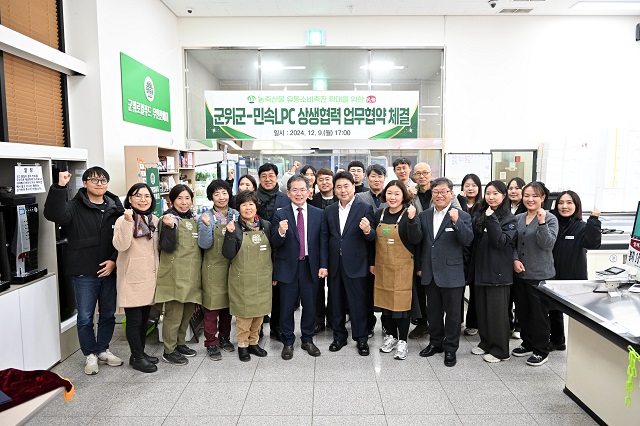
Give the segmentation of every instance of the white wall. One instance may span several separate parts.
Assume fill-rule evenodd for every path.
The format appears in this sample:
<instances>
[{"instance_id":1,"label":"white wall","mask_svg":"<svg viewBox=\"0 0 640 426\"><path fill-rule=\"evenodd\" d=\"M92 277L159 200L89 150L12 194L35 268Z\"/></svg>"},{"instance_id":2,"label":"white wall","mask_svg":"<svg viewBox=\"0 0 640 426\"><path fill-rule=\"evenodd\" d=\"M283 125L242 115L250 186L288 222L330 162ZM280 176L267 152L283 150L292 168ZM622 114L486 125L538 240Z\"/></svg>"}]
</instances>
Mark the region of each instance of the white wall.
<instances>
[{"instance_id":1,"label":"white wall","mask_svg":"<svg viewBox=\"0 0 640 426\"><path fill-rule=\"evenodd\" d=\"M186 80L188 88L186 89L187 98L185 103L190 110L186 115L188 122L187 135L189 139L204 139L206 127L205 114L205 107L204 92L208 90L219 90L219 80L214 76L199 62L192 57L194 56L190 56L186 59L188 70Z\"/></svg>"}]
</instances>

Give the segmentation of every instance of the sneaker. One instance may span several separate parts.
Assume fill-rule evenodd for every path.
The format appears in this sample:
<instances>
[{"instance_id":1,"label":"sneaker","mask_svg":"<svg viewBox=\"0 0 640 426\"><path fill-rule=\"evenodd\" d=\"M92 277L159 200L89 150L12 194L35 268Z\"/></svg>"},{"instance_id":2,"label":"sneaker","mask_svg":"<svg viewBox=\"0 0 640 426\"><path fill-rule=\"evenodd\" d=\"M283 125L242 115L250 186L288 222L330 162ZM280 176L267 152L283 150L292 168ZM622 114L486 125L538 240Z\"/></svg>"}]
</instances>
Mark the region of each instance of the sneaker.
<instances>
[{"instance_id":1,"label":"sneaker","mask_svg":"<svg viewBox=\"0 0 640 426\"><path fill-rule=\"evenodd\" d=\"M214 346L209 346L206 348L208 357L212 360L217 361L221 360L222 356L220 351L217 345L212 345Z\"/></svg>"},{"instance_id":2,"label":"sneaker","mask_svg":"<svg viewBox=\"0 0 640 426\"><path fill-rule=\"evenodd\" d=\"M196 356L197 352L186 345L177 345L176 350L181 354L184 356L188 357L192 357Z\"/></svg>"},{"instance_id":3,"label":"sneaker","mask_svg":"<svg viewBox=\"0 0 640 426\"><path fill-rule=\"evenodd\" d=\"M163 353L162 359L163 361L173 365L177 365L182 366L188 364L188 359L183 356L178 350L173 350L175 351L169 354L165 353Z\"/></svg>"},{"instance_id":4,"label":"sneaker","mask_svg":"<svg viewBox=\"0 0 640 426\"><path fill-rule=\"evenodd\" d=\"M510 357L503 359L498 358L490 354L487 354L483 356L484 361L488 362L489 363L498 363L502 361L506 361L510 359Z\"/></svg>"},{"instance_id":5,"label":"sneaker","mask_svg":"<svg viewBox=\"0 0 640 426\"><path fill-rule=\"evenodd\" d=\"M123 365L123 360L111 353L109 349L105 351L100 353L97 358L100 363L105 363L109 365L110 366L119 366Z\"/></svg>"},{"instance_id":6,"label":"sneaker","mask_svg":"<svg viewBox=\"0 0 640 426\"><path fill-rule=\"evenodd\" d=\"M529 355L530 355L534 352L530 349L527 349L522 346L517 346L519 347L512 349L511 354L517 357L523 357Z\"/></svg>"},{"instance_id":7,"label":"sneaker","mask_svg":"<svg viewBox=\"0 0 640 426\"><path fill-rule=\"evenodd\" d=\"M86 362L84 370L85 374L90 375L94 375L98 373L99 371L98 361L98 357L94 354L90 354L86 359Z\"/></svg>"},{"instance_id":8,"label":"sneaker","mask_svg":"<svg viewBox=\"0 0 640 426\"><path fill-rule=\"evenodd\" d=\"M483 355L487 353L483 350L483 349L478 346L471 348L471 353L475 355Z\"/></svg>"},{"instance_id":9,"label":"sneaker","mask_svg":"<svg viewBox=\"0 0 640 426\"><path fill-rule=\"evenodd\" d=\"M538 366L542 365L547 362L548 358L548 356L543 356L533 354L535 355L532 355L527 359L526 364L527 364L531 366Z\"/></svg>"},{"instance_id":10,"label":"sneaker","mask_svg":"<svg viewBox=\"0 0 640 426\"><path fill-rule=\"evenodd\" d=\"M230 337L220 337L219 340L219 345L222 350L226 352L231 352L235 351L235 347L234 346L230 341Z\"/></svg>"},{"instance_id":11,"label":"sneaker","mask_svg":"<svg viewBox=\"0 0 640 426\"><path fill-rule=\"evenodd\" d=\"M427 324L419 324L409 333L408 338L411 339L418 339L427 335L429 331L429 328Z\"/></svg>"},{"instance_id":12,"label":"sneaker","mask_svg":"<svg viewBox=\"0 0 640 426\"><path fill-rule=\"evenodd\" d=\"M469 336L473 336L478 334L478 329L474 328L465 328L464 333L464 335Z\"/></svg>"},{"instance_id":13,"label":"sneaker","mask_svg":"<svg viewBox=\"0 0 640 426\"><path fill-rule=\"evenodd\" d=\"M385 338L383 345L380 348L380 352L386 353L390 353L397 346L398 342L397 338L396 340L392 335L387 335Z\"/></svg>"},{"instance_id":14,"label":"sneaker","mask_svg":"<svg viewBox=\"0 0 640 426\"><path fill-rule=\"evenodd\" d=\"M394 359L399 360L405 360L408 354L408 346L406 341L400 340L398 342L397 340L397 345L396 352L394 356Z\"/></svg>"},{"instance_id":15,"label":"sneaker","mask_svg":"<svg viewBox=\"0 0 640 426\"><path fill-rule=\"evenodd\" d=\"M511 335L511 338L514 339L521 339L521 335L520 331L514 330Z\"/></svg>"}]
</instances>

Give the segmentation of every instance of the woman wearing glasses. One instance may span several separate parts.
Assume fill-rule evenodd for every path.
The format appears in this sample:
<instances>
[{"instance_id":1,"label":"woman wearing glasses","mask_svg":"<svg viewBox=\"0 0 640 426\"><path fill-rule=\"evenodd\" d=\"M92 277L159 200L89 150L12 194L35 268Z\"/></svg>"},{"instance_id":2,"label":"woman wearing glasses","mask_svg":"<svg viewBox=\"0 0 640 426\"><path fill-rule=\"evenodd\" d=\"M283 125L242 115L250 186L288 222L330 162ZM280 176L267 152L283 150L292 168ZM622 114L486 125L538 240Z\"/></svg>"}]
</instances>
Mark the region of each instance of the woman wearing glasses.
<instances>
[{"instance_id":1,"label":"woman wearing glasses","mask_svg":"<svg viewBox=\"0 0 640 426\"><path fill-rule=\"evenodd\" d=\"M185 365L189 362L186 357L196 356L196 351L188 347L185 342L186 332L196 304L201 303L201 252L198 246L198 237L197 218L191 209L193 200L193 191L185 184L177 184L170 190L169 197L172 207L164 212L160 232L160 258L157 284L156 303L164 303L164 314L162 334L164 346L163 361L175 365Z\"/></svg>"},{"instance_id":2,"label":"woman wearing glasses","mask_svg":"<svg viewBox=\"0 0 640 426\"><path fill-rule=\"evenodd\" d=\"M118 306L124 307L126 318L126 336L131 352L129 363L134 369L147 373L156 372L159 358L148 355L144 352L148 320L156 289L156 273L159 259L158 238L157 230L159 219L153 215L156 203L149 186L144 183L136 183L128 191L124 203L125 213L115 222L113 244L118 251L117 266L117 292Z\"/></svg>"},{"instance_id":3,"label":"woman wearing glasses","mask_svg":"<svg viewBox=\"0 0 640 426\"><path fill-rule=\"evenodd\" d=\"M558 233L558 221L554 215L544 210L542 206L549 192L542 182L531 182L523 187L523 202L528 212L516 215L517 242L513 251L514 280L515 303L521 328L522 342L520 346L512 350L512 355L519 357L529 356L526 363L531 366L540 366L548 361L548 348L550 329L548 310L534 293L534 288L543 280L555 277L554 261L552 252Z\"/></svg>"}]
</instances>

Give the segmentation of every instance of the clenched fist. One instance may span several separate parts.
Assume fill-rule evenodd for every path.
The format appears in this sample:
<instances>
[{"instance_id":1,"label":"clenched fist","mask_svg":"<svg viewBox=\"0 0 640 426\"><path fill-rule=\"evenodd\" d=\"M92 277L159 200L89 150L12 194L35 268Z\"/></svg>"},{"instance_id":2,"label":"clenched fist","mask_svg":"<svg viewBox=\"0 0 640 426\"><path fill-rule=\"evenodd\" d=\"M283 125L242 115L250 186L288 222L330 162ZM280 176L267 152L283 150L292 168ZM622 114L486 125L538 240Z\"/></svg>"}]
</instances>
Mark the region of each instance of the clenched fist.
<instances>
[{"instance_id":1,"label":"clenched fist","mask_svg":"<svg viewBox=\"0 0 640 426\"><path fill-rule=\"evenodd\" d=\"M203 214L202 217L202 221L205 226L209 227L211 223L211 222L209 214Z\"/></svg>"},{"instance_id":2,"label":"clenched fist","mask_svg":"<svg viewBox=\"0 0 640 426\"><path fill-rule=\"evenodd\" d=\"M494 212L494 211L490 206L486 208L485 215L488 217L492 215Z\"/></svg>"},{"instance_id":3,"label":"clenched fist","mask_svg":"<svg viewBox=\"0 0 640 426\"><path fill-rule=\"evenodd\" d=\"M63 172L59 172L58 185L61 186L66 186L69 181L70 181L72 175L69 171L65 171Z\"/></svg>"},{"instance_id":4,"label":"clenched fist","mask_svg":"<svg viewBox=\"0 0 640 426\"><path fill-rule=\"evenodd\" d=\"M407 209L407 214L409 219L413 219L415 217L416 213L416 208L412 205L410 205Z\"/></svg>"},{"instance_id":5,"label":"clenched fist","mask_svg":"<svg viewBox=\"0 0 640 426\"><path fill-rule=\"evenodd\" d=\"M231 221L227 223L226 227L227 231L233 233L235 230L235 222L233 221Z\"/></svg>"},{"instance_id":6,"label":"clenched fist","mask_svg":"<svg viewBox=\"0 0 640 426\"><path fill-rule=\"evenodd\" d=\"M360 222L359 224L359 228L366 234L369 234L371 227L369 220L365 217L363 217Z\"/></svg>"},{"instance_id":7,"label":"clenched fist","mask_svg":"<svg viewBox=\"0 0 640 426\"><path fill-rule=\"evenodd\" d=\"M544 208L540 208L537 212L537 216L539 224L541 224L545 222L546 218L546 210L545 212Z\"/></svg>"},{"instance_id":8,"label":"clenched fist","mask_svg":"<svg viewBox=\"0 0 640 426\"><path fill-rule=\"evenodd\" d=\"M124 217L126 221L133 222L133 210L131 209L126 209L123 214Z\"/></svg>"},{"instance_id":9,"label":"clenched fist","mask_svg":"<svg viewBox=\"0 0 640 426\"><path fill-rule=\"evenodd\" d=\"M279 222L279 233L282 235L284 235L288 229L288 219L287 221L286 219Z\"/></svg>"},{"instance_id":10,"label":"clenched fist","mask_svg":"<svg viewBox=\"0 0 640 426\"><path fill-rule=\"evenodd\" d=\"M172 216L167 214L168 215L164 215L162 219L164 225L170 228L173 228L174 226L174 220Z\"/></svg>"},{"instance_id":11,"label":"clenched fist","mask_svg":"<svg viewBox=\"0 0 640 426\"><path fill-rule=\"evenodd\" d=\"M457 222L459 217L458 210L454 208L452 208L449 210L449 214L453 223L455 224Z\"/></svg>"}]
</instances>

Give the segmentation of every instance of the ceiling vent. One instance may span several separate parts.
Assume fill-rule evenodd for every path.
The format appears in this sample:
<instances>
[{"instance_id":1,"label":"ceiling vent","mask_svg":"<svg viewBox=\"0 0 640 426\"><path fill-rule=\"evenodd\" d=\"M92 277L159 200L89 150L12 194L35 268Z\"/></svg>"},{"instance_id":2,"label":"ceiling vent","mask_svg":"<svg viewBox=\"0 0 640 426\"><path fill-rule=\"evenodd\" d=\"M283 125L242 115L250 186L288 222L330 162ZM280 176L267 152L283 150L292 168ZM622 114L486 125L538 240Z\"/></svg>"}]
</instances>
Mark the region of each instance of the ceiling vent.
<instances>
[{"instance_id":1,"label":"ceiling vent","mask_svg":"<svg viewBox=\"0 0 640 426\"><path fill-rule=\"evenodd\" d=\"M530 13L533 9L527 8L528 9L522 8L517 8L513 9L503 9L499 11L499 14L526 14Z\"/></svg>"}]
</instances>

